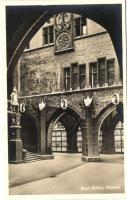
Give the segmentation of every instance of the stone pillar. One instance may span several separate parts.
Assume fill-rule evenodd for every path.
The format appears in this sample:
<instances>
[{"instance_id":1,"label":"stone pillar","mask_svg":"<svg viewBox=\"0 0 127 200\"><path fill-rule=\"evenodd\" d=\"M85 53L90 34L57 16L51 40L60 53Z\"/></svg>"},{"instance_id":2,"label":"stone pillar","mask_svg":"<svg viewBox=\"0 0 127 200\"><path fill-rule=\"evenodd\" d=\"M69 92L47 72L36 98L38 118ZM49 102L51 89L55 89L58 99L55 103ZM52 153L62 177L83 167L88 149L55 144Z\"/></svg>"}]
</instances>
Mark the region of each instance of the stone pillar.
<instances>
[{"instance_id":1,"label":"stone pillar","mask_svg":"<svg viewBox=\"0 0 127 200\"><path fill-rule=\"evenodd\" d=\"M88 154L88 149L87 140L87 136L86 127L85 120L82 120L81 123L82 137L82 158L87 156Z\"/></svg>"},{"instance_id":2,"label":"stone pillar","mask_svg":"<svg viewBox=\"0 0 127 200\"><path fill-rule=\"evenodd\" d=\"M98 153L98 149L97 134L95 134L95 132L93 128L92 113L91 109L90 107L86 107L85 112L85 126L83 136L83 153L82 160L85 161L89 161L87 162L92 161L90 162L100 161L100 158Z\"/></svg>"},{"instance_id":3,"label":"stone pillar","mask_svg":"<svg viewBox=\"0 0 127 200\"><path fill-rule=\"evenodd\" d=\"M77 152L77 135L74 131L73 133L72 130L69 130L67 136L68 134L68 152L71 153Z\"/></svg>"},{"instance_id":4,"label":"stone pillar","mask_svg":"<svg viewBox=\"0 0 127 200\"><path fill-rule=\"evenodd\" d=\"M41 123L40 138L40 153L39 151L41 159L50 159L54 158L54 157L51 152L50 152L47 150L48 146L47 148L47 143L50 144L51 144L51 141L46 141L48 140L46 128L46 108L44 108L41 112L41 120L40 125ZM51 151L51 147L50 145L50 149Z\"/></svg>"},{"instance_id":5,"label":"stone pillar","mask_svg":"<svg viewBox=\"0 0 127 200\"><path fill-rule=\"evenodd\" d=\"M41 120L40 124L41 124L40 139L40 154L43 154L41 155L46 154L46 116L45 107L41 112Z\"/></svg>"},{"instance_id":6,"label":"stone pillar","mask_svg":"<svg viewBox=\"0 0 127 200\"><path fill-rule=\"evenodd\" d=\"M20 118L20 113L12 113L12 118L9 134L9 163L16 163L14 164L22 163L23 161L22 151L23 147L22 143L21 134Z\"/></svg>"}]
</instances>

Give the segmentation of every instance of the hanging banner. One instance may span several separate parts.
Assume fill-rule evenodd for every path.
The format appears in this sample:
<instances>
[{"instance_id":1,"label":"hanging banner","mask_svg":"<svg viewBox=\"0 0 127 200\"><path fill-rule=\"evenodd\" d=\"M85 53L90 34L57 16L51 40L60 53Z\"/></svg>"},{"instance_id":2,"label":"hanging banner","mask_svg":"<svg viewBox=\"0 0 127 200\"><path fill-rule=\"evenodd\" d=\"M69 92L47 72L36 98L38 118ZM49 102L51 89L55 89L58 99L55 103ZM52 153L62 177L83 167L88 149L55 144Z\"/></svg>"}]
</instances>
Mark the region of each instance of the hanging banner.
<instances>
[{"instance_id":1,"label":"hanging banner","mask_svg":"<svg viewBox=\"0 0 127 200\"><path fill-rule=\"evenodd\" d=\"M111 99L112 103L115 105L119 104L119 95L120 94L117 93L113 94L113 95Z\"/></svg>"},{"instance_id":2,"label":"hanging banner","mask_svg":"<svg viewBox=\"0 0 127 200\"><path fill-rule=\"evenodd\" d=\"M84 105L87 107L89 107L91 104L93 100L93 97L90 98L88 95L84 100Z\"/></svg>"},{"instance_id":3,"label":"hanging banner","mask_svg":"<svg viewBox=\"0 0 127 200\"><path fill-rule=\"evenodd\" d=\"M61 107L62 109L66 109L67 107L67 99L61 99Z\"/></svg>"}]
</instances>

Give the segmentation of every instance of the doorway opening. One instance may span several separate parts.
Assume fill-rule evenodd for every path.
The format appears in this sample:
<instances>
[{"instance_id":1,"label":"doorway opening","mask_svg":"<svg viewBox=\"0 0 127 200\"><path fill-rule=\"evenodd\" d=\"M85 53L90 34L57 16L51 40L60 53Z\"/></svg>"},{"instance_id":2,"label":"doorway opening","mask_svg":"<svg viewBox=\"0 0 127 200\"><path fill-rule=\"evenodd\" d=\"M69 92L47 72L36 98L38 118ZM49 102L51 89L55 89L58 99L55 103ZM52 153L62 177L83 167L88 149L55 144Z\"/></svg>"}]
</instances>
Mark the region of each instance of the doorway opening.
<instances>
[{"instance_id":1,"label":"doorway opening","mask_svg":"<svg viewBox=\"0 0 127 200\"><path fill-rule=\"evenodd\" d=\"M123 126L123 122L119 115L118 115L117 111L114 111L108 115L103 122L100 128L99 133L99 152L103 154L111 154L120 153L124 153L124 141Z\"/></svg>"}]
</instances>

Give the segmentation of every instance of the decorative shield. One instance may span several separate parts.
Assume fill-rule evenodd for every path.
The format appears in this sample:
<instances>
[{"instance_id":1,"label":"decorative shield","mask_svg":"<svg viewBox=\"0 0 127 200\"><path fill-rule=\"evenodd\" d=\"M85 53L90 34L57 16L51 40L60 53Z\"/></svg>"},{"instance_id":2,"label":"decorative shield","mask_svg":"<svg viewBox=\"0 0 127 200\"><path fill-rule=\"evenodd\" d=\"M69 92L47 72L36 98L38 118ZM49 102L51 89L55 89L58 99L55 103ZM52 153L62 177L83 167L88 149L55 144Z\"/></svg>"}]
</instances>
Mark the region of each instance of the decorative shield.
<instances>
[{"instance_id":1,"label":"decorative shield","mask_svg":"<svg viewBox=\"0 0 127 200\"><path fill-rule=\"evenodd\" d=\"M45 107L46 103L43 102L43 99L40 105L39 103L39 110L43 110Z\"/></svg>"},{"instance_id":2,"label":"decorative shield","mask_svg":"<svg viewBox=\"0 0 127 200\"><path fill-rule=\"evenodd\" d=\"M61 99L61 107L62 109L66 109L67 107L67 99Z\"/></svg>"},{"instance_id":3,"label":"decorative shield","mask_svg":"<svg viewBox=\"0 0 127 200\"><path fill-rule=\"evenodd\" d=\"M21 113L24 113L25 111L25 105L26 104L22 103L19 105L19 109Z\"/></svg>"},{"instance_id":4,"label":"decorative shield","mask_svg":"<svg viewBox=\"0 0 127 200\"><path fill-rule=\"evenodd\" d=\"M92 96L91 99L88 95L84 100L84 104L87 108L88 107L91 105L93 98Z\"/></svg>"},{"instance_id":5,"label":"decorative shield","mask_svg":"<svg viewBox=\"0 0 127 200\"><path fill-rule=\"evenodd\" d=\"M113 104L115 105L119 104L119 95L120 94L116 93L114 95L113 93L112 99L111 99Z\"/></svg>"}]
</instances>

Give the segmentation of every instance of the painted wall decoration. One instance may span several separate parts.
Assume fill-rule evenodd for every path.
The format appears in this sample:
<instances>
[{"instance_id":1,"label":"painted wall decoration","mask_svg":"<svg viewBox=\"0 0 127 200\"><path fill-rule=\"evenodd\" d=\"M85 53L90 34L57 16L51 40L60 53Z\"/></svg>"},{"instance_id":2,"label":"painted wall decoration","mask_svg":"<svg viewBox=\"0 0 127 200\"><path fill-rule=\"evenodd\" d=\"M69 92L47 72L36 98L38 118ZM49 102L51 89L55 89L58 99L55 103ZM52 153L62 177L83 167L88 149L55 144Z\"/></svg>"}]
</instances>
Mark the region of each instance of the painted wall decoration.
<instances>
[{"instance_id":1,"label":"painted wall decoration","mask_svg":"<svg viewBox=\"0 0 127 200\"><path fill-rule=\"evenodd\" d=\"M43 62L39 60L38 61L38 56L33 58L34 57L28 56L28 57L24 59L21 65L21 77L20 75L21 81L21 95L30 95L42 93L42 94L47 93L51 93L57 90L58 86L57 87L58 73L57 69L53 69L53 67L50 61L49 65L48 66L47 60L49 60L51 59L43 59ZM27 63L26 61L27 59Z\"/></svg>"},{"instance_id":2,"label":"painted wall decoration","mask_svg":"<svg viewBox=\"0 0 127 200\"><path fill-rule=\"evenodd\" d=\"M99 42L99 45L91 44L92 38L85 38L81 40L75 40L74 43L75 47L75 51L72 51L67 53L63 53L58 55L54 54L54 46L48 46L44 48L25 52L24 53L21 59L20 76L21 83L20 88L21 88L20 95L22 96L26 96L40 94L44 94L62 91L65 89L64 86L64 68L71 66L71 63L86 64L86 66L89 66L89 63L96 62L97 58L104 57L108 58L106 59L115 58L115 62L116 70L115 74L118 73L119 68L117 59L114 53L114 49L111 43L111 39L109 42L109 38L108 33L104 33L103 36L103 41L100 39L102 41L101 45ZM96 39L99 41L100 35L98 35Z\"/></svg>"}]
</instances>

